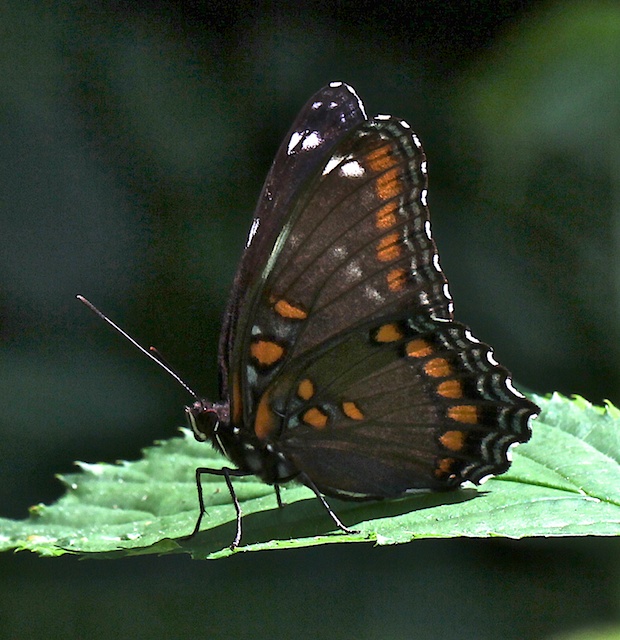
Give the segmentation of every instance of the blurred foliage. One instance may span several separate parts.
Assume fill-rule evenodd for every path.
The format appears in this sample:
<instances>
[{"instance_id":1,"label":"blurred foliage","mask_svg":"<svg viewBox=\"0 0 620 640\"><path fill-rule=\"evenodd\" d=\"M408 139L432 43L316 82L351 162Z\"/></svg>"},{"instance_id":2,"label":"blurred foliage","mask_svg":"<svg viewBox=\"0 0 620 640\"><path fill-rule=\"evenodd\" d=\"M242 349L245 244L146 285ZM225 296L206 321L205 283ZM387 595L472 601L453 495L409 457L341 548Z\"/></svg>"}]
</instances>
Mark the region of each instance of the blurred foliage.
<instances>
[{"instance_id":1,"label":"blurred foliage","mask_svg":"<svg viewBox=\"0 0 620 640\"><path fill-rule=\"evenodd\" d=\"M535 357L525 372L535 386L552 384L563 391L586 393L592 398L618 398L620 391L620 259L620 183L618 173L620 161L620 6L614 3L576 4L561 3L510 35L465 74L459 85L453 118L467 127L459 146L467 165L474 166L476 208L470 230L484 228L488 220L501 218L498 233L489 236L490 246L475 259L481 275L495 268L513 284L493 314L496 321L508 327L515 314L524 319L524 327L513 334L520 351Z\"/></svg>"},{"instance_id":2,"label":"blurred foliage","mask_svg":"<svg viewBox=\"0 0 620 640\"><path fill-rule=\"evenodd\" d=\"M216 347L220 319L254 205L275 150L300 106L312 92L330 80L343 79L356 87L371 113L389 112L407 119L422 138L430 163L430 201L435 234L460 318L494 347L520 383L541 392L553 390L620 402L618 355L619 297L618 127L619 5L614 2L451 2L301 3L67 1L56 3L9 0L0 9L1 214L0 259L1 462L0 502L3 516L25 517L28 505L57 496L62 488L49 482L54 472L68 472L74 459L94 461L136 457L141 446L174 433L186 395L90 316L72 297L78 292L90 297L143 344L155 344L195 387L212 398L217 394ZM318 637L394 637L525 638L612 620L618 616L617 547L581 546L565 550L459 545L424 545L398 554L384 549L374 560L354 550L289 557L287 568L245 558L218 574L187 570L177 592L190 611L191 629L244 637L243 617L264 619L266 601L290 624L300 624L299 607L287 605L295 575L309 580L305 595L322 593L311 617ZM134 564L106 571L116 579L108 603L127 613L126 628L165 615L123 593L125 583L161 602L171 597L166 577L164 599L154 587L165 570L139 565L154 580L147 590L127 576ZM42 635L52 636L42 565L22 559L3 565L6 592L40 604ZM100 616L73 610L77 588L67 584L58 594L80 622L75 628L54 610L59 635L69 638L76 628L110 630ZM356 590L352 599L374 617L357 616L355 624L338 610L329 586ZM8 638L35 624L30 613L11 612ZM208 610L229 624L204 623L203 597L189 588L198 584L210 590ZM103 574L101 569L61 564L76 580ZM186 629L173 603L165 621ZM90 584L85 592L102 602L107 592ZM342 567L343 582L333 581L333 566ZM341 627L325 629L329 616L330 610ZM278 621L271 617L266 627L277 637Z\"/></svg>"}]
</instances>

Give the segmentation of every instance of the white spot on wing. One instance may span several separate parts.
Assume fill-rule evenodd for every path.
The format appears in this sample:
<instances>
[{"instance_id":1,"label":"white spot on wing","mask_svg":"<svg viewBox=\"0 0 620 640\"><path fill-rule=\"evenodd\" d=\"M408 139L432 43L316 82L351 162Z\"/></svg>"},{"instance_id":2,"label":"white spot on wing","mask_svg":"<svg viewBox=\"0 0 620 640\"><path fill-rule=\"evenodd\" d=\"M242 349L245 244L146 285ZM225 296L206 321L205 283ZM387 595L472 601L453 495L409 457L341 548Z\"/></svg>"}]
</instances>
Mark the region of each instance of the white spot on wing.
<instances>
[{"instance_id":1,"label":"white spot on wing","mask_svg":"<svg viewBox=\"0 0 620 640\"><path fill-rule=\"evenodd\" d=\"M291 234L289 237L288 242L289 246L294 249L298 247L300 243L300 238L298 234Z\"/></svg>"},{"instance_id":2,"label":"white spot on wing","mask_svg":"<svg viewBox=\"0 0 620 640\"><path fill-rule=\"evenodd\" d=\"M439 257L437 253L436 252L433 256L432 261L434 268L439 272L441 272Z\"/></svg>"},{"instance_id":3,"label":"white spot on wing","mask_svg":"<svg viewBox=\"0 0 620 640\"><path fill-rule=\"evenodd\" d=\"M378 290L368 285L365 288L365 294L368 299L373 300L379 302L383 302L383 297Z\"/></svg>"},{"instance_id":4,"label":"white spot on wing","mask_svg":"<svg viewBox=\"0 0 620 640\"><path fill-rule=\"evenodd\" d=\"M506 455L507 460L511 463L512 463L513 459L513 455L514 449L521 443L519 442L514 442L507 448Z\"/></svg>"},{"instance_id":5,"label":"white spot on wing","mask_svg":"<svg viewBox=\"0 0 620 640\"><path fill-rule=\"evenodd\" d=\"M422 173L426 175L427 171L427 161L423 161L420 165L420 169Z\"/></svg>"},{"instance_id":6,"label":"white spot on wing","mask_svg":"<svg viewBox=\"0 0 620 640\"><path fill-rule=\"evenodd\" d=\"M253 240L253 239L257 232L260 225L260 218L254 218L251 225L246 243L246 248L249 247Z\"/></svg>"},{"instance_id":7,"label":"white spot on wing","mask_svg":"<svg viewBox=\"0 0 620 640\"><path fill-rule=\"evenodd\" d=\"M323 138L319 134L318 132L314 131L307 135L303 140L301 146L302 150L306 151L317 147L323 142Z\"/></svg>"},{"instance_id":8,"label":"white spot on wing","mask_svg":"<svg viewBox=\"0 0 620 640\"><path fill-rule=\"evenodd\" d=\"M343 85L344 84L340 81L332 81L334 82L330 82L329 86L333 88L337 88Z\"/></svg>"},{"instance_id":9,"label":"white spot on wing","mask_svg":"<svg viewBox=\"0 0 620 640\"><path fill-rule=\"evenodd\" d=\"M494 477L494 474L489 474L485 476L484 476L478 481L478 485L482 485L484 484L490 479Z\"/></svg>"},{"instance_id":10,"label":"white spot on wing","mask_svg":"<svg viewBox=\"0 0 620 640\"><path fill-rule=\"evenodd\" d=\"M312 109L315 110L319 109L323 104L323 102L321 101L317 101L312 104Z\"/></svg>"},{"instance_id":11,"label":"white spot on wing","mask_svg":"<svg viewBox=\"0 0 620 640\"><path fill-rule=\"evenodd\" d=\"M412 138L414 143L416 147L421 148L421 143L418 137L415 133L412 133Z\"/></svg>"},{"instance_id":12,"label":"white spot on wing","mask_svg":"<svg viewBox=\"0 0 620 640\"><path fill-rule=\"evenodd\" d=\"M409 124L404 120L400 120L400 123L404 128L409 129L411 128Z\"/></svg>"},{"instance_id":13,"label":"white spot on wing","mask_svg":"<svg viewBox=\"0 0 620 640\"><path fill-rule=\"evenodd\" d=\"M507 377L505 381L506 387L514 394L518 397L521 398L525 398L525 396L519 391L515 388L512 381L510 377Z\"/></svg>"},{"instance_id":14,"label":"white spot on wing","mask_svg":"<svg viewBox=\"0 0 620 640\"><path fill-rule=\"evenodd\" d=\"M340 169L340 173L345 177L349 177L353 178L362 177L365 172L364 168L356 161L352 160L342 165Z\"/></svg>"},{"instance_id":15,"label":"white spot on wing","mask_svg":"<svg viewBox=\"0 0 620 640\"><path fill-rule=\"evenodd\" d=\"M293 153L293 151L298 145L303 136L303 132L295 131L291 136L288 144L287 151L289 155Z\"/></svg>"},{"instance_id":16,"label":"white spot on wing","mask_svg":"<svg viewBox=\"0 0 620 640\"><path fill-rule=\"evenodd\" d=\"M405 244L410 250L414 256L416 250L415 245L412 239L412 235L410 231L409 225L403 225L403 240ZM413 270L415 271L416 266L413 258L411 264Z\"/></svg>"},{"instance_id":17,"label":"white spot on wing","mask_svg":"<svg viewBox=\"0 0 620 640\"><path fill-rule=\"evenodd\" d=\"M492 350L488 351L486 357L490 364L494 366L498 366L499 365L498 361L494 358Z\"/></svg>"},{"instance_id":18,"label":"white spot on wing","mask_svg":"<svg viewBox=\"0 0 620 640\"><path fill-rule=\"evenodd\" d=\"M431 224L429 220L426 220L424 224L425 232L428 238L431 239Z\"/></svg>"},{"instance_id":19,"label":"white spot on wing","mask_svg":"<svg viewBox=\"0 0 620 640\"><path fill-rule=\"evenodd\" d=\"M469 329L466 329L464 333L466 338L473 343L480 343L480 339L479 341L472 333Z\"/></svg>"},{"instance_id":20,"label":"white spot on wing","mask_svg":"<svg viewBox=\"0 0 620 640\"><path fill-rule=\"evenodd\" d=\"M335 155L330 158L325 167L321 175L327 175L332 171L339 165L343 158L340 156Z\"/></svg>"},{"instance_id":21,"label":"white spot on wing","mask_svg":"<svg viewBox=\"0 0 620 640\"><path fill-rule=\"evenodd\" d=\"M420 194L420 198L422 205L426 207L427 205L427 195L428 191L425 189L423 189Z\"/></svg>"},{"instance_id":22,"label":"white spot on wing","mask_svg":"<svg viewBox=\"0 0 620 640\"><path fill-rule=\"evenodd\" d=\"M354 96L357 101L358 105L358 107L364 119L367 119L367 116L364 105L356 92L350 85L346 84L345 85L346 87L349 92Z\"/></svg>"},{"instance_id":23,"label":"white spot on wing","mask_svg":"<svg viewBox=\"0 0 620 640\"><path fill-rule=\"evenodd\" d=\"M448 284L446 282L443 286L443 290L444 296L450 300L452 299L452 297L450 293Z\"/></svg>"},{"instance_id":24,"label":"white spot on wing","mask_svg":"<svg viewBox=\"0 0 620 640\"><path fill-rule=\"evenodd\" d=\"M346 266L345 271L348 280L351 281L357 280L362 277L363 272L357 261L352 261Z\"/></svg>"},{"instance_id":25,"label":"white spot on wing","mask_svg":"<svg viewBox=\"0 0 620 640\"><path fill-rule=\"evenodd\" d=\"M379 114L374 118L377 120L381 120L383 121L388 120L392 117L390 115L380 114Z\"/></svg>"}]
</instances>

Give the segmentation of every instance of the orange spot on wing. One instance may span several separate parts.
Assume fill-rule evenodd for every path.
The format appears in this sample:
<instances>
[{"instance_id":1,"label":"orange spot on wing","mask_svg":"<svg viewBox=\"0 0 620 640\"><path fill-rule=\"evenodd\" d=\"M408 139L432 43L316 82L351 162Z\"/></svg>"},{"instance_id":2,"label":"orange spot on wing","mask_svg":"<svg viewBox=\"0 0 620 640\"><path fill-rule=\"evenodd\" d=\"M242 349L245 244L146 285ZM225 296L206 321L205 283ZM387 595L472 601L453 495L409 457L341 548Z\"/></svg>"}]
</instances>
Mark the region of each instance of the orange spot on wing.
<instances>
[{"instance_id":1,"label":"orange spot on wing","mask_svg":"<svg viewBox=\"0 0 620 640\"><path fill-rule=\"evenodd\" d=\"M418 338L408 342L405 348L406 354L410 357L414 357L418 358L425 357L433 353L433 347L425 340ZM436 359L427 363L427 367L433 362L440 359Z\"/></svg>"},{"instance_id":2,"label":"orange spot on wing","mask_svg":"<svg viewBox=\"0 0 620 640\"><path fill-rule=\"evenodd\" d=\"M463 448L465 441L465 434L461 431L454 430L445 432L439 439L442 445L448 449L452 451L459 451Z\"/></svg>"},{"instance_id":3,"label":"orange spot on wing","mask_svg":"<svg viewBox=\"0 0 620 640\"><path fill-rule=\"evenodd\" d=\"M307 318L307 312L303 309L290 303L284 299L280 299L276 303L274 307L275 311L282 317L290 319L301 320Z\"/></svg>"},{"instance_id":4,"label":"orange spot on wing","mask_svg":"<svg viewBox=\"0 0 620 640\"><path fill-rule=\"evenodd\" d=\"M458 398L462 397L463 391L462 386L460 382L456 380L446 380L438 385L437 390L438 394L444 397L449 398Z\"/></svg>"},{"instance_id":5,"label":"orange spot on wing","mask_svg":"<svg viewBox=\"0 0 620 640\"><path fill-rule=\"evenodd\" d=\"M370 169L377 172L386 170L387 169L395 164L391 147L388 145L384 145L372 151L366 155L365 164L367 164Z\"/></svg>"},{"instance_id":6,"label":"orange spot on wing","mask_svg":"<svg viewBox=\"0 0 620 640\"><path fill-rule=\"evenodd\" d=\"M450 475L452 467L456 461L452 458L442 458L437 462L436 467L434 471L435 476L439 478Z\"/></svg>"},{"instance_id":7,"label":"orange spot on wing","mask_svg":"<svg viewBox=\"0 0 620 640\"><path fill-rule=\"evenodd\" d=\"M375 341L381 343L398 341L403 337L403 333L397 324L391 323L382 325L376 332L374 337Z\"/></svg>"},{"instance_id":8,"label":"orange spot on wing","mask_svg":"<svg viewBox=\"0 0 620 640\"><path fill-rule=\"evenodd\" d=\"M275 342L267 340L258 339L251 344L250 348L252 357L257 361L259 365L266 366L270 366L278 362L282 357L284 353L284 348Z\"/></svg>"},{"instance_id":9,"label":"orange spot on wing","mask_svg":"<svg viewBox=\"0 0 620 640\"><path fill-rule=\"evenodd\" d=\"M313 408L307 410L303 415L303 421L307 424L317 429L322 429L326 427L328 419L328 416L324 412L314 406Z\"/></svg>"},{"instance_id":10,"label":"orange spot on wing","mask_svg":"<svg viewBox=\"0 0 620 640\"><path fill-rule=\"evenodd\" d=\"M434 358L426 363L424 367L426 374L432 377L447 377L452 373L452 369L448 361L443 358Z\"/></svg>"},{"instance_id":11,"label":"orange spot on wing","mask_svg":"<svg viewBox=\"0 0 620 640\"><path fill-rule=\"evenodd\" d=\"M364 415L355 403L351 401L346 401L342 403L342 409L345 415L350 418L354 420L364 420Z\"/></svg>"},{"instance_id":12,"label":"orange spot on wing","mask_svg":"<svg viewBox=\"0 0 620 640\"><path fill-rule=\"evenodd\" d=\"M448 411L448 417L459 422L471 424L476 424L478 421L478 412L476 406L466 405L451 407Z\"/></svg>"},{"instance_id":13,"label":"orange spot on wing","mask_svg":"<svg viewBox=\"0 0 620 640\"><path fill-rule=\"evenodd\" d=\"M401 191L400 177L398 169L394 168L386 171L381 175L378 176L376 180L375 190L379 198L383 200L388 200L398 195Z\"/></svg>"},{"instance_id":14,"label":"orange spot on wing","mask_svg":"<svg viewBox=\"0 0 620 640\"><path fill-rule=\"evenodd\" d=\"M396 225L397 221L396 212L398 208L396 201L390 201L375 212L375 224L378 230L386 230Z\"/></svg>"},{"instance_id":15,"label":"orange spot on wing","mask_svg":"<svg viewBox=\"0 0 620 640\"><path fill-rule=\"evenodd\" d=\"M270 400L270 393L266 392L260 399L256 412L254 423L254 431L259 439L266 439L274 430L276 426L276 418L269 404Z\"/></svg>"},{"instance_id":16,"label":"orange spot on wing","mask_svg":"<svg viewBox=\"0 0 620 640\"><path fill-rule=\"evenodd\" d=\"M385 262L394 260L401 256L402 251L402 247L400 243L400 237L398 233L392 233L383 237L376 245L378 260Z\"/></svg>"},{"instance_id":17,"label":"orange spot on wing","mask_svg":"<svg viewBox=\"0 0 620 640\"><path fill-rule=\"evenodd\" d=\"M297 394L301 399L305 400L309 400L315 393L315 389L313 383L308 379L303 379L299 384L297 390Z\"/></svg>"},{"instance_id":18,"label":"orange spot on wing","mask_svg":"<svg viewBox=\"0 0 620 640\"><path fill-rule=\"evenodd\" d=\"M388 272L386 277L388 288L392 291L399 291L403 289L406 283L406 270L402 268L395 268Z\"/></svg>"}]
</instances>

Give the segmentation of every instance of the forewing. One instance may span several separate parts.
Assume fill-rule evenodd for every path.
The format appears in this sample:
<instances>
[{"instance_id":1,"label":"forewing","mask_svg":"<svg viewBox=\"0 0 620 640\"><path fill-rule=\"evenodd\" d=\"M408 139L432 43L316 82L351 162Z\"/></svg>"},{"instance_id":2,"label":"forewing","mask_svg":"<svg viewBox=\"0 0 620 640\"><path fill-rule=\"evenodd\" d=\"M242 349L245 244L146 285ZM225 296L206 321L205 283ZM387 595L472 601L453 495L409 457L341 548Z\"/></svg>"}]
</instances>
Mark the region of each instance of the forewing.
<instances>
[{"instance_id":1,"label":"forewing","mask_svg":"<svg viewBox=\"0 0 620 640\"><path fill-rule=\"evenodd\" d=\"M233 350L236 336L243 333L248 319L242 314L250 305L245 304L256 289L261 287L263 272L302 187L322 165L336 143L351 130L366 120L363 104L351 86L335 81L317 92L303 107L280 147L264 184L251 227L243 256L238 268L223 325L220 341L220 369L222 398L228 397L229 385L229 369L235 369Z\"/></svg>"},{"instance_id":2,"label":"forewing","mask_svg":"<svg viewBox=\"0 0 620 640\"><path fill-rule=\"evenodd\" d=\"M382 318L418 316L448 320L452 318L452 304L431 234L426 199L426 161L419 141L403 121L385 116L361 123L337 143L314 176L300 189L259 279L261 285L244 298L233 360L240 363L240 380L248 380L238 395L244 403L244 423L262 434L269 430L257 425L257 410L265 408L267 389L277 378L280 391L285 378L325 345L341 339L358 328L380 323Z\"/></svg>"}]
</instances>

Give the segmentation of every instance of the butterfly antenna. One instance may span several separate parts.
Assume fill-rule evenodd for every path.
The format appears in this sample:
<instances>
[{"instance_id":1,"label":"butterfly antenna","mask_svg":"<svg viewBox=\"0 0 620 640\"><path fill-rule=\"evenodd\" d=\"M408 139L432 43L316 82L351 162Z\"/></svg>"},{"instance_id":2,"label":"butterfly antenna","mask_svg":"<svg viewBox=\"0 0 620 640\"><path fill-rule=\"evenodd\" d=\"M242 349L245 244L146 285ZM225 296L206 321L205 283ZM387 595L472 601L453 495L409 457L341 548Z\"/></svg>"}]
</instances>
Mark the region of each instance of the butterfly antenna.
<instances>
[{"instance_id":1,"label":"butterfly antenna","mask_svg":"<svg viewBox=\"0 0 620 640\"><path fill-rule=\"evenodd\" d=\"M148 350L156 359L162 363L172 370L174 370L173 368L167 360L163 355L156 347L152 346L151 345L148 349Z\"/></svg>"},{"instance_id":2,"label":"butterfly antenna","mask_svg":"<svg viewBox=\"0 0 620 640\"><path fill-rule=\"evenodd\" d=\"M148 349L149 353L153 355L157 359L159 363L163 364L167 370L174 372L179 379L180 376L174 367L170 363L156 347L150 346Z\"/></svg>"},{"instance_id":3,"label":"butterfly antenna","mask_svg":"<svg viewBox=\"0 0 620 640\"><path fill-rule=\"evenodd\" d=\"M155 362L174 379L192 396L198 401L199 397L164 360L156 349L151 346L153 353L143 347L133 338L96 307L88 300L80 295L76 295L77 299L90 309L94 313L108 324L118 333L126 339L139 350Z\"/></svg>"}]
</instances>

